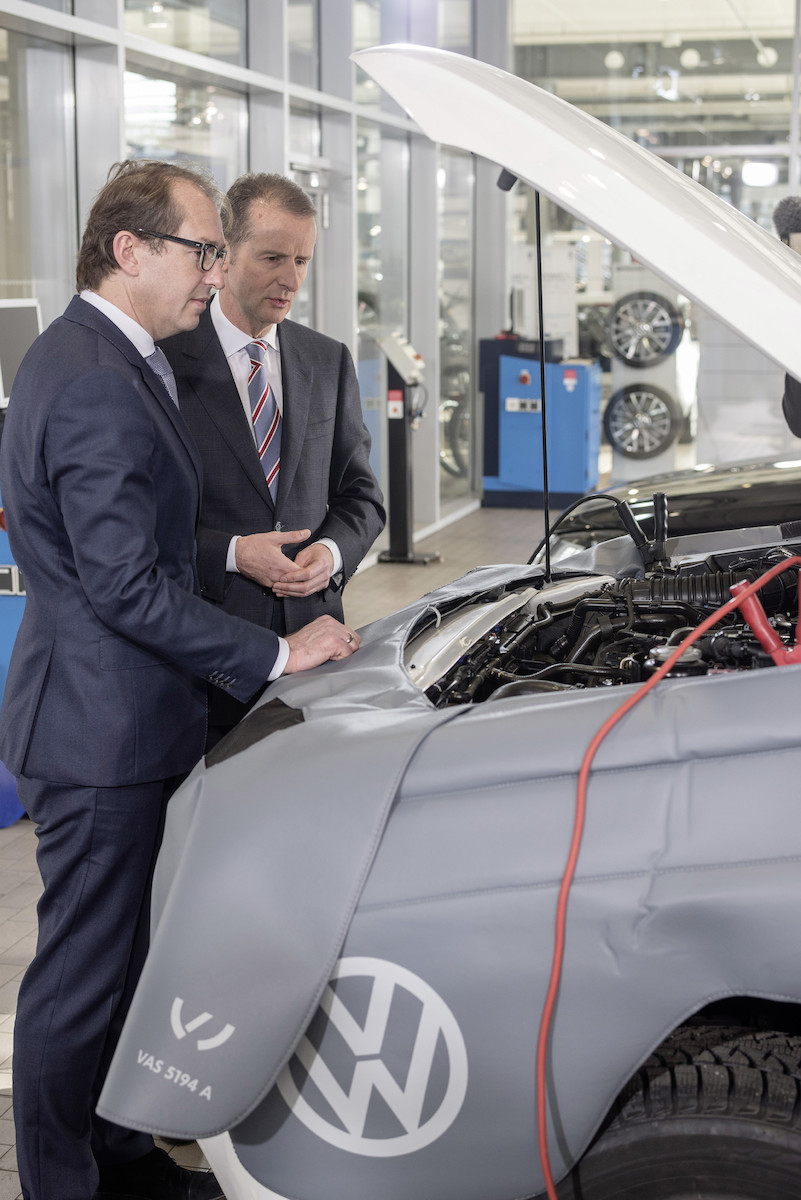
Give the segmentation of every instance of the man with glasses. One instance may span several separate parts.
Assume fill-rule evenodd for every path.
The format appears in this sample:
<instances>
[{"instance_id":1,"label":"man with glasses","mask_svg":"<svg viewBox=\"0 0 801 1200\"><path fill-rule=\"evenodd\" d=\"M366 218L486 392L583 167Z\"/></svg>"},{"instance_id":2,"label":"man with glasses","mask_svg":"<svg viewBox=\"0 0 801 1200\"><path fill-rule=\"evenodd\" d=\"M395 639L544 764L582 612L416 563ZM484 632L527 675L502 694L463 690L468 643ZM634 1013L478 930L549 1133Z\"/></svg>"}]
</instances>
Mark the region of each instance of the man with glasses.
<instances>
[{"instance_id":1,"label":"man with glasses","mask_svg":"<svg viewBox=\"0 0 801 1200\"><path fill-rule=\"evenodd\" d=\"M38 829L37 858L43 881L36 955L21 984L15 1027L13 1095L20 1179L25 1200L211 1200L223 1196L212 1174L181 1169L147 1136L99 1119L93 1111L146 951L150 876L170 787L202 756L206 725L206 687L209 680L244 702L275 676L346 656L358 648L358 635L327 616L286 638L215 610L201 599L196 577L194 531L200 504L201 466L192 439L176 406L174 378L154 341L196 327L213 289L222 287L223 242L215 188L205 176L174 164L131 161L114 168L90 213L78 260L78 297L34 344L17 373L6 418L0 461L9 538L27 584L27 606L11 659L0 718L0 757L18 779L19 796Z\"/></svg>"},{"instance_id":2,"label":"man with glasses","mask_svg":"<svg viewBox=\"0 0 801 1200\"><path fill-rule=\"evenodd\" d=\"M357 379L350 353L342 343L286 318L306 275L316 241L315 209L308 195L292 180L277 174L252 173L240 177L229 190L222 218L228 252L222 268L226 283L195 327L162 345L176 374L181 410L194 436L203 461L204 489L198 536L198 569L203 595L214 605L282 635L325 613L343 619L342 590L384 525L385 517L381 493L369 462L370 438L364 424ZM243 716L248 707L218 688L210 689L209 747Z\"/></svg>"}]
</instances>

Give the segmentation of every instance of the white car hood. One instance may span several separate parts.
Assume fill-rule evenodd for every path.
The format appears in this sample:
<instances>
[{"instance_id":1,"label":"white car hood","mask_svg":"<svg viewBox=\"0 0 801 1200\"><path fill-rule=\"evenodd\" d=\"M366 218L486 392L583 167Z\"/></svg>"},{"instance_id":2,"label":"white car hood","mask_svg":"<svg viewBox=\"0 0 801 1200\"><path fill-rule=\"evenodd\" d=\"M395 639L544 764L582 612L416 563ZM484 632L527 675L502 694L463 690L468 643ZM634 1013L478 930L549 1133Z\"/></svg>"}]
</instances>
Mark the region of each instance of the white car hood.
<instances>
[{"instance_id":1,"label":"white car hood","mask_svg":"<svg viewBox=\"0 0 801 1200\"><path fill-rule=\"evenodd\" d=\"M431 139L475 153L498 163L622 246L794 375L801 379L801 257L717 196L600 121L539 87L485 63L445 51L414 45L387 45L356 52L351 58L401 105Z\"/></svg>"}]
</instances>

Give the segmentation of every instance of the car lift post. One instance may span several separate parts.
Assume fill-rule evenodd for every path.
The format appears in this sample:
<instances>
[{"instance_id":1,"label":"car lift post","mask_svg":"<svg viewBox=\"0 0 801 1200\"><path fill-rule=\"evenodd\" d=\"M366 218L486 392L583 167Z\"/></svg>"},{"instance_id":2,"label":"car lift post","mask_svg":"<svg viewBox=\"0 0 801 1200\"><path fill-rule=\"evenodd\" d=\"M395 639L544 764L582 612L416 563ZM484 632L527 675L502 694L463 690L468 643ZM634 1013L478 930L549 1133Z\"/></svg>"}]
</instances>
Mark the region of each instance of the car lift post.
<instances>
[{"instance_id":1,"label":"car lift post","mask_svg":"<svg viewBox=\"0 0 801 1200\"><path fill-rule=\"evenodd\" d=\"M403 337L397 334L380 339L379 344L387 359L388 469L389 482L388 511L389 549L379 554L378 561L382 563L411 563L424 564L440 560L440 555L435 553L422 554L413 552L412 485L412 454L411 437L417 413L412 403L412 392L422 381L423 360Z\"/></svg>"}]
</instances>

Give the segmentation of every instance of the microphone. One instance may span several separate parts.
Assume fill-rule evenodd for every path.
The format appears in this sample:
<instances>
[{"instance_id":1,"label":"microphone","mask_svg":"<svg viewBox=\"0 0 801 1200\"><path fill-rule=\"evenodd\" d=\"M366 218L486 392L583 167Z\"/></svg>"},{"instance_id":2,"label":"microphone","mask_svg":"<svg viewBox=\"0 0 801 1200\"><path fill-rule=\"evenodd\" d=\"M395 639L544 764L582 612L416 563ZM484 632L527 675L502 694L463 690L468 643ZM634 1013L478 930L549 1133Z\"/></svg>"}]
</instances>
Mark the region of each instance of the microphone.
<instances>
[{"instance_id":1,"label":"microphone","mask_svg":"<svg viewBox=\"0 0 801 1200\"><path fill-rule=\"evenodd\" d=\"M773 212L773 220L776 231L782 242L789 244L790 234L801 234L801 196L787 196L778 202Z\"/></svg>"}]
</instances>

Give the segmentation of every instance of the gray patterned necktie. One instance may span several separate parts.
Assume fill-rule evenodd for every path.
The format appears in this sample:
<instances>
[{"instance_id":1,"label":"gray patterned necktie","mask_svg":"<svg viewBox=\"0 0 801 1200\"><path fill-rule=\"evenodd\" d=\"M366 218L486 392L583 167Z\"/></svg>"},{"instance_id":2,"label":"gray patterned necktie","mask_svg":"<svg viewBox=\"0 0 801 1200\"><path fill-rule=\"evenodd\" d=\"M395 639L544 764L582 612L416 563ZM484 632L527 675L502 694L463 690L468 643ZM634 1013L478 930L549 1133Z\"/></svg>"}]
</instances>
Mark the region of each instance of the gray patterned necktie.
<instances>
[{"instance_id":1,"label":"gray patterned necktie","mask_svg":"<svg viewBox=\"0 0 801 1200\"><path fill-rule=\"evenodd\" d=\"M178 395L174 375L166 356L160 348L156 347L153 353L145 360L154 372L161 380L174 404L178 407Z\"/></svg>"}]
</instances>

